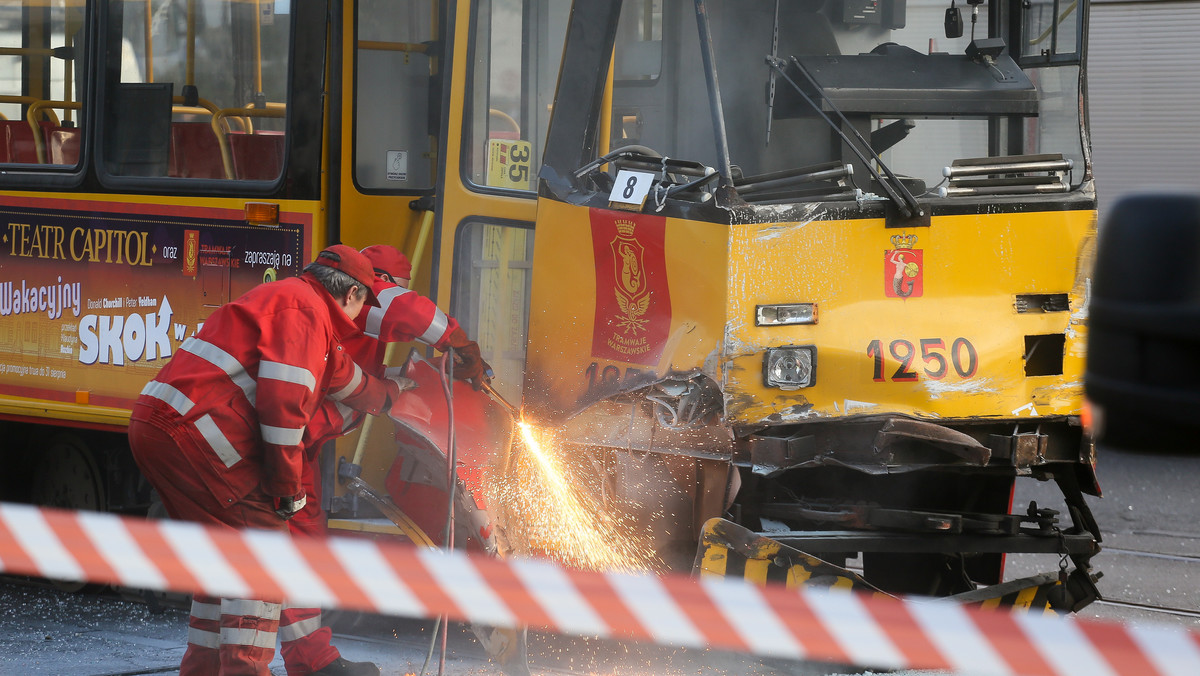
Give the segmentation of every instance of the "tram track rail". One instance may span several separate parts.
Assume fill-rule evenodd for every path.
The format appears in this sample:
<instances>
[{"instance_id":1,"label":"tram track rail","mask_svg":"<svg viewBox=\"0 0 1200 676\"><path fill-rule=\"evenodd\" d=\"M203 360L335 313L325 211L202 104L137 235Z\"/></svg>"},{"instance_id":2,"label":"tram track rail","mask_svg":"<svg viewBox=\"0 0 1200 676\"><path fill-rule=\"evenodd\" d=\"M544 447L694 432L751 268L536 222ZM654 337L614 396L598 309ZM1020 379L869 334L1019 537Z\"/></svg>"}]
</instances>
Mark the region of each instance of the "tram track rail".
<instances>
[{"instance_id":1,"label":"tram track rail","mask_svg":"<svg viewBox=\"0 0 1200 676\"><path fill-rule=\"evenodd\" d=\"M1188 608L1112 598L1103 598L1095 602L1098 607L1117 608L1200 620L1200 609ZM1102 551L1103 555L1133 557L1187 564L1200 564L1200 554L1180 554L1157 552L1121 547L1105 546ZM1195 538L1200 537L1194 534L1156 533L1139 533L1150 535L1169 535L1182 538Z\"/></svg>"},{"instance_id":2,"label":"tram track rail","mask_svg":"<svg viewBox=\"0 0 1200 676\"><path fill-rule=\"evenodd\" d=\"M1160 606L1144 603L1111 599L1100 599L1094 603L1099 606L1116 607L1134 610L1138 610L1200 620L1200 610L1193 610L1189 609L1165 606Z\"/></svg>"},{"instance_id":3,"label":"tram track rail","mask_svg":"<svg viewBox=\"0 0 1200 676\"><path fill-rule=\"evenodd\" d=\"M1114 554L1134 556L1190 563L1200 563L1200 555L1184 554L1174 554L1122 548L1110 547L1107 546L1103 548L1102 553L1107 554Z\"/></svg>"}]
</instances>

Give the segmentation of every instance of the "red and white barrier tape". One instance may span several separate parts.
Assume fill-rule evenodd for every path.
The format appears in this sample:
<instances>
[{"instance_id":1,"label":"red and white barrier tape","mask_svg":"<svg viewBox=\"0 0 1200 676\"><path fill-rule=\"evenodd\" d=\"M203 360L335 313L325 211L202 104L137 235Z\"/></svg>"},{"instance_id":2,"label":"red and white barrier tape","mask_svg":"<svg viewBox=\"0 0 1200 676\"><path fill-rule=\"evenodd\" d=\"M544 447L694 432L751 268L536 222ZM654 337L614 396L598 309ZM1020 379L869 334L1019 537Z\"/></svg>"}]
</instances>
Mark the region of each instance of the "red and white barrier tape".
<instances>
[{"instance_id":1,"label":"red and white barrier tape","mask_svg":"<svg viewBox=\"0 0 1200 676\"><path fill-rule=\"evenodd\" d=\"M292 539L276 532L222 530L178 521L149 521L106 514L61 511L0 502L0 572L164 590L201 591L212 596L285 599L299 605L352 609L412 617L448 616L454 620L509 626L522 624L571 634L743 651L766 656L827 661L876 668L950 669L983 675L1192 676L1200 672L1200 632L1173 626L1140 626L970 609L944 601L876 597L819 589L762 589L741 580L585 572L538 560L504 560L345 537Z\"/></svg>"}]
</instances>

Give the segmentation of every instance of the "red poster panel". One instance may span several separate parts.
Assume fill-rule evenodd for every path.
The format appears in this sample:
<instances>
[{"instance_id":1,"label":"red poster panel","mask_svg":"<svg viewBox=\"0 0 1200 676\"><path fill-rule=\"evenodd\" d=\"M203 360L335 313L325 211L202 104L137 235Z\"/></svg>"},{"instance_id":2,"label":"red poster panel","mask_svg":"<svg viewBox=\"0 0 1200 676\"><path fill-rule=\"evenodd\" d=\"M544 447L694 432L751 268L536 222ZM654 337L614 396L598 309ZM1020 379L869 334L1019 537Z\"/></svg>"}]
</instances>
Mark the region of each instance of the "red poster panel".
<instances>
[{"instance_id":1,"label":"red poster panel","mask_svg":"<svg viewBox=\"0 0 1200 676\"><path fill-rule=\"evenodd\" d=\"M596 298L592 355L597 358L653 366L659 362L671 325L671 301L667 276L664 245L666 221L664 217L593 209L590 213L596 278Z\"/></svg>"}]
</instances>

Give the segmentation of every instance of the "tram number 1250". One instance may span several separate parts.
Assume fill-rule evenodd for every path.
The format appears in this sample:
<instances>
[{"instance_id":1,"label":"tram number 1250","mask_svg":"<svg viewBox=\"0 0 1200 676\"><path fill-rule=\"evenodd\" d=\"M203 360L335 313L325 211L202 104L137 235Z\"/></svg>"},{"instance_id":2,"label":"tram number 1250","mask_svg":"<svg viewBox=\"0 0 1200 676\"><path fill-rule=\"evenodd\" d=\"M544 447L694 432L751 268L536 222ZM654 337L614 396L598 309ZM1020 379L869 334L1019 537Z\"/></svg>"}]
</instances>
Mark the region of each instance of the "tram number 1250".
<instances>
[{"instance_id":1,"label":"tram number 1250","mask_svg":"<svg viewBox=\"0 0 1200 676\"><path fill-rule=\"evenodd\" d=\"M919 347L909 340L899 339L889 341L885 355L884 341L880 339L870 341L866 349L866 355L873 359L873 380L880 383L889 380L896 382L910 382L918 380L919 375L914 364L919 354L926 379L941 380L947 376L951 367L960 378L971 378L977 373L978 357L976 349L968 339L960 337L953 340L947 351L944 338L923 338L918 340ZM888 376L884 375L891 366L885 363L889 357L897 363L897 368Z\"/></svg>"}]
</instances>

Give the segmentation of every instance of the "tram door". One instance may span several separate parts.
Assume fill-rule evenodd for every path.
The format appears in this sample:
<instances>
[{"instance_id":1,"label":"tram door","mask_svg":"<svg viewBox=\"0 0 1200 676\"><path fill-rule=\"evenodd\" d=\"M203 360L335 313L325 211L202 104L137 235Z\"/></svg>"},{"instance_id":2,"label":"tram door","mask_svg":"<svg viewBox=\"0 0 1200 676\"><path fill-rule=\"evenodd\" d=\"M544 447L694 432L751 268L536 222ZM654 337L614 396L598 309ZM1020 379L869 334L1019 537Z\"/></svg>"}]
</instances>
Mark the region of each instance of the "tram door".
<instances>
[{"instance_id":1,"label":"tram door","mask_svg":"<svg viewBox=\"0 0 1200 676\"><path fill-rule=\"evenodd\" d=\"M338 177L332 191L330 237L358 247L384 242L403 250L414 262L413 288L431 298L461 324L495 372L493 385L511 401L520 401L529 305L537 174L551 108L570 1L564 0L433 2L426 0L371 0L345 3L342 15L339 99L331 109L330 175ZM372 459L363 457L363 478L381 483L391 458ZM393 347L389 363L399 365L413 352L427 354L425 346L418 344ZM387 429L368 429L367 447L387 446ZM358 434L342 442L338 455L352 456Z\"/></svg>"},{"instance_id":2,"label":"tram door","mask_svg":"<svg viewBox=\"0 0 1200 676\"><path fill-rule=\"evenodd\" d=\"M345 3L339 107L335 111L344 121L331 141L343 166L330 168L338 178L337 237L355 246L389 242L417 259L414 288L430 296L476 339L496 373L495 384L504 395L519 399L527 315L536 177L551 108L569 5L567 0L438 3L425 0Z\"/></svg>"},{"instance_id":3,"label":"tram door","mask_svg":"<svg viewBox=\"0 0 1200 676\"><path fill-rule=\"evenodd\" d=\"M496 373L494 384L509 401L520 401L531 285L536 183L550 114L570 2L566 0L528 0L524 2L481 1L460 9L458 19L471 27L456 44L455 60L465 66L454 71L449 101L451 126L457 121L460 129L447 135L445 179L438 237L439 269L453 274L440 273L436 292L439 302L448 299L450 311L477 341Z\"/></svg>"}]
</instances>

